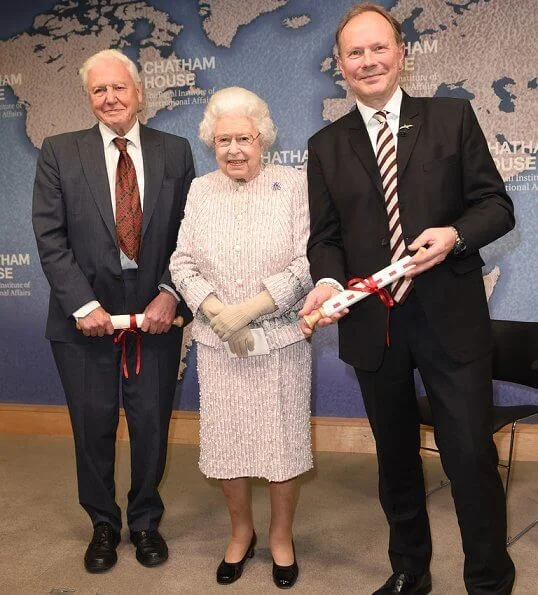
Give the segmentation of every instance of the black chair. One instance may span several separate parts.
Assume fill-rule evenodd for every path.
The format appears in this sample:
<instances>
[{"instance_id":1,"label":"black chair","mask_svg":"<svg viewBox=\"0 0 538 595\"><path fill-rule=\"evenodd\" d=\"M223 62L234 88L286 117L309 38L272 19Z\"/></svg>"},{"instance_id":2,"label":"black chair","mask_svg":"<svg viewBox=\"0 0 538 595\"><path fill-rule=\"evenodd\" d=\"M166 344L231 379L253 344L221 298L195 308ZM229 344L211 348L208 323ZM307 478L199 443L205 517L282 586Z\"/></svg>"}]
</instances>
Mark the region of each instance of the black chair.
<instances>
[{"instance_id":1,"label":"black chair","mask_svg":"<svg viewBox=\"0 0 538 595\"><path fill-rule=\"evenodd\" d=\"M506 381L538 389L538 322L524 322L497 320L493 320L492 323L495 345L493 360L493 378L497 380ZM516 429L518 422L538 413L538 403L529 405L499 406L493 406L493 425L492 432L495 433L507 425L512 424L508 459L506 463L498 463L502 467L506 469L505 494L507 500L512 466L512 462ZM421 424L428 426L433 426L433 420L428 398L424 396L418 399ZM507 545L511 545L538 523L538 517L515 536L508 538ZM427 496L450 484L449 480L443 480L438 486L428 491ZM438 452L436 448L420 447L424 450Z\"/></svg>"}]
</instances>

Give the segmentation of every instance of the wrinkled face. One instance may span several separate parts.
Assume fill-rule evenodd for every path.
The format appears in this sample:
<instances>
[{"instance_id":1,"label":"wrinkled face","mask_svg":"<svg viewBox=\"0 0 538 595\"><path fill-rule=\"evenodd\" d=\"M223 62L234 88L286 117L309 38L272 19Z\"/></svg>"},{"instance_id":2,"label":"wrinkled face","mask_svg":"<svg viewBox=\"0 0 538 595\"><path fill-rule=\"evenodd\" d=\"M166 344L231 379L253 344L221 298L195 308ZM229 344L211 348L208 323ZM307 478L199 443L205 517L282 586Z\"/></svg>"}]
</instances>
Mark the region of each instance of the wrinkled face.
<instances>
[{"instance_id":1,"label":"wrinkled face","mask_svg":"<svg viewBox=\"0 0 538 595\"><path fill-rule=\"evenodd\" d=\"M127 68L120 60L113 58L103 58L88 71L87 86L92 110L97 119L102 122L120 136L124 136L134 125L142 98L140 85L135 84Z\"/></svg>"},{"instance_id":2,"label":"wrinkled face","mask_svg":"<svg viewBox=\"0 0 538 595\"><path fill-rule=\"evenodd\" d=\"M373 108L382 109L391 97L398 86L399 74L403 67L404 53L404 46L397 44L391 24L381 15L374 12L365 12L351 19L343 29L340 36L338 65L348 85L359 101Z\"/></svg>"},{"instance_id":3,"label":"wrinkled face","mask_svg":"<svg viewBox=\"0 0 538 595\"><path fill-rule=\"evenodd\" d=\"M259 132L250 117L244 116L222 116L216 120L214 135L214 143L217 163L222 172L232 179L250 181L259 173L261 166L262 147ZM229 146L218 146L229 142ZM252 143L247 142L254 138Z\"/></svg>"}]
</instances>

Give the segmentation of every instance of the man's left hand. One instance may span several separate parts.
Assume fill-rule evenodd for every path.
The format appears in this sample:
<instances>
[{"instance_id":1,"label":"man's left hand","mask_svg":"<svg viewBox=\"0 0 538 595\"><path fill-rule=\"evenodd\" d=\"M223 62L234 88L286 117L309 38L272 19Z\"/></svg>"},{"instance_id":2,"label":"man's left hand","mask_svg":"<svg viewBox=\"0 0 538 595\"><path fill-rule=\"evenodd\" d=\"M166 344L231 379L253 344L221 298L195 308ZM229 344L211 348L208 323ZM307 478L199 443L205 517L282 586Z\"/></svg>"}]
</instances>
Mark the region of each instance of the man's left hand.
<instances>
[{"instance_id":1,"label":"man's left hand","mask_svg":"<svg viewBox=\"0 0 538 595\"><path fill-rule=\"evenodd\" d=\"M456 233L453 227L442 227L438 228L429 228L423 231L407 248L412 252L417 251L411 261L417 265L406 274L406 278L411 278L429 269L443 261L453 248L456 240Z\"/></svg>"},{"instance_id":2,"label":"man's left hand","mask_svg":"<svg viewBox=\"0 0 538 595\"><path fill-rule=\"evenodd\" d=\"M144 332L148 332L151 334L160 334L168 332L174 319L178 302L172 294L165 290L161 290L159 294L149 303L144 312L145 317L141 329Z\"/></svg>"}]
</instances>

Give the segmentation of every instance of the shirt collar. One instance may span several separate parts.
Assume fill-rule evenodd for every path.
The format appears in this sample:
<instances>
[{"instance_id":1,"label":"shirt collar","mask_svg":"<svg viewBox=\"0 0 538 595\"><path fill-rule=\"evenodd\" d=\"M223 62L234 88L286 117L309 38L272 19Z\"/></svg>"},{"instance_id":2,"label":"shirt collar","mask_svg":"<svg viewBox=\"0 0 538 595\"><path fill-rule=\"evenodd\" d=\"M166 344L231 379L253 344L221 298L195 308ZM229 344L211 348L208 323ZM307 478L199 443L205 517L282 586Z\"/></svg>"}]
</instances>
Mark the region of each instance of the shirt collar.
<instances>
[{"instance_id":1,"label":"shirt collar","mask_svg":"<svg viewBox=\"0 0 538 595\"><path fill-rule=\"evenodd\" d=\"M105 148L108 148L115 138L119 137L114 131L101 122L99 122L99 128L103 141ZM138 119L137 119L132 127L125 136L126 139L133 144L136 148L140 148L140 125Z\"/></svg>"},{"instance_id":2,"label":"shirt collar","mask_svg":"<svg viewBox=\"0 0 538 595\"><path fill-rule=\"evenodd\" d=\"M399 118L403 94L402 89L398 86L396 90L392 96L381 111L387 112L387 118ZM378 109L367 106L357 99L356 100L356 104L366 126L367 126L373 117L373 115L379 111Z\"/></svg>"}]
</instances>

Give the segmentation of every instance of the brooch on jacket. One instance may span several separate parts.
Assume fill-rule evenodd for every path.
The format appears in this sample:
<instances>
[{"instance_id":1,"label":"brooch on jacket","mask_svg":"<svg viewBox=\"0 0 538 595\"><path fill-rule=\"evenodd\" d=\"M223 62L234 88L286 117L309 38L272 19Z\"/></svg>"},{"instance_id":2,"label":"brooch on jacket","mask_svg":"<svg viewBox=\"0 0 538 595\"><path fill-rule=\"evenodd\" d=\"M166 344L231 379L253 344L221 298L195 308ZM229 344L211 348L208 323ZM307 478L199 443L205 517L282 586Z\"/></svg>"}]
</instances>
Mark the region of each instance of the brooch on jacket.
<instances>
[{"instance_id":1,"label":"brooch on jacket","mask_svg":"<svg viewBox=\"0 0 538 595\"><path fill-rule=\"evenodd\" d=\"M281 186L279 182L274 182L272 186L272 190L274 191L278 191L281 190Z\"/></svg>"}]
</instances>

